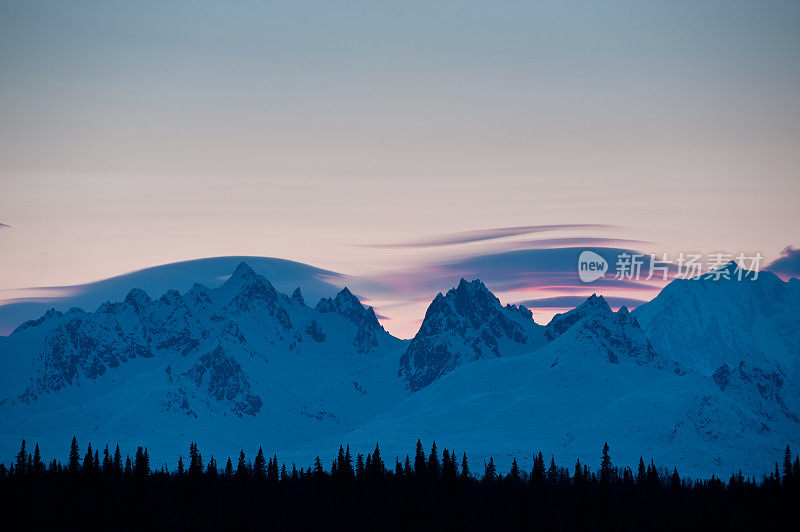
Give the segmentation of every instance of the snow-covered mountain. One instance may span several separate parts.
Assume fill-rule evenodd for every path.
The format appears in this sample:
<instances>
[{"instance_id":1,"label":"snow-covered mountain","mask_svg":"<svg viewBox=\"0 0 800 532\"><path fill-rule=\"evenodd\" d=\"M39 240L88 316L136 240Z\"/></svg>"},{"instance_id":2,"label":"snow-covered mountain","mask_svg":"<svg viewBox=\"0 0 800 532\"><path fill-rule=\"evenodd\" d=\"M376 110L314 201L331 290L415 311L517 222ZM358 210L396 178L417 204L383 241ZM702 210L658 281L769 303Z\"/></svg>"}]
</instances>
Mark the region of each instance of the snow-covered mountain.
<instances>
[{"instance_id":1,"label":"snow-covered mountain","mask_svg":"<svg viewBox=\"0 0 800 532\"><path fill-rule=\"evenodd\" d=\"M460 365L480 359L514 355L534 350L545 343L544 328L533 321L531 311L523 306L502 306L497 298L478 280L469 282L462 278L458 286L445 294L439 293L430 305L419 330L401 359L399 373L413 390L419 390Z\"/></svg>"},{"instance_id":2,"label":"snow-covered mountain","mask_svg":"<svg viewBox=\"0 0 800 532\"><path fill-rule=\"evenodd\" d=\"M433 300L418 334L409 342L393 338L347 288L309 307L300 289L287 296L243 263L217 288L196 285L182 293L171 289L155 300L141 290L131 290L122 302L101 304L93 313L77 309L48 312L0 340L0 454L12 457L21 438L39 442L45 454L60 454L74 433L83 442L149 445L154 464L173 463L189 441L197 441L205 453L224 457L263 446L304 465L319 455L327 461L342 442L367 451L380 441L384 456L405 455L419 437L468 452L474 461L493 456L503 468L514 457L527 466L532 452L540 449L566 465L578 458L592 465L606 440L619 463L634 464L642 454L691 474L763 473L769 465L764 456L779 456L786 444L800 446L797 329L798 282L786 283L763 272L757 281L675 281L650 303L630 314L625 307L614 313L600 295L540 326L525 307L505 306L479 281L465 282Z\"/></svg>"},{"instance_id":3,"label":"snow-covered mountain","mask_svg":"<svg viewBox=\"0 0 800 532\"><path fill-rule=\"evenodd\" d=\"M725 366L735 369L741 362L759 366L766 365L781 369L785 373L797 371L800 360L800 280L795 279L787 283L768 271L761 272L756 276L751 272L743 272L739 281L736 263L732 262L719 269L717 273L690 279L677 279L668 284L652 301L637 308L634 313L657 351L704 375L711 375Z\"/></svg>"},{"instance_id":4,"label":"snow-covered mountain","mask_svg":"<svg viewBox=\"0 0 800 532\"><path fill-rule=\"evenodd\" d=\"M712 274L686 280L675 280L665 287L657 297L634 312L655 349L664 356L676 361L684 368L712 378L723 392L745 393L759 399L764 418L787 416L796 420L800 414L800 280L794 279L787 283L770 272L761 272L757 275L748 271L738 272L736 263L731 262Z\"/></svg>"},{"instance_id":5,"label":"snow-covered mountain","mask_svg":"<svg viewBox=\"0 0 800 532\"><path fill-rule=\"evenodd\" d=\"M23 322L37 318L51 308L64 312L74 307L93 309L107 301L117 301L123 299L132 288L138 288L152 295L160 295L169 290L184 292L197 283L214 286L227 279L239 262L245 262L256 272L268 278L277 290L288 293L299 285L306 297L316 302L320 297L333 297L343 284L352 285L357 280L335 272L288 260L269 257L247 256L222 256L176 262L143 269L91 283L71 286L20 289L24 296L16 294L10 299L0 299L0 335L8 335Z\"/></svg>"},{"instance_id":6,"label":"snow-covered mountain","mask_svg":"<svg viewBox=\"0 0 800 532\"><path fill-rule=\"evenodd\" d=\"M419 436L428 445L432 441L467 452L477 465L491 456L506 468L515 457L522 467L531 467L532 453L540 450L553 455L560 464L572 464L577 457L583 463L596 464L604 442L611 442L614 459L625 465L635 465L641 455L663 464L676 465L684 475L727 475L740 469L755 474L769 473L769 457L779 457L785 445L800 446L800 425L794 411L783 409L777 401L765 401L766 390L739 377L730 376L728 384L721 387L719 375L707 375L681 367L676 361L662 355L650 343L635 317L623 308L614 314L602 297L592 296L575 310L556 316L546 328L547 344L532 352L510 357L490 357L463 364L435 380L388 411L336 438L325 438L291 450L288 454L310 460L318 449L335 448L336 441L344 441L361 450L380 440L384 455L406 454Z\"/></svg>"},{"instance_id":7,"label":"snow-covered mountain","mask_svg":"<svg viewBox=\"0 0 800 532\"><path fill-rule=\"evenodd\" d=\"M406 394L395 375L398 359L407 342L394 338L380 326L372 309L364 307L346 287L333 298L323 298L315 308L307 306L299 289L290 297L278 291L243 262L218 289L196 285L183 294L171 289L155 300L136 288L120 303L105 303L92 313L76 308L64 313L52 311L17 328L10 336L0 338L0 354L4 371L0 373L0 417L4 418L3 438L25 434L46 441L62 439L73 430L93 439L121 440L150 437L172 449L189 434L208 435L221 431L215 443L258 434L275 447L348 427L393 404Z\"/></svg>"}]
</instances>

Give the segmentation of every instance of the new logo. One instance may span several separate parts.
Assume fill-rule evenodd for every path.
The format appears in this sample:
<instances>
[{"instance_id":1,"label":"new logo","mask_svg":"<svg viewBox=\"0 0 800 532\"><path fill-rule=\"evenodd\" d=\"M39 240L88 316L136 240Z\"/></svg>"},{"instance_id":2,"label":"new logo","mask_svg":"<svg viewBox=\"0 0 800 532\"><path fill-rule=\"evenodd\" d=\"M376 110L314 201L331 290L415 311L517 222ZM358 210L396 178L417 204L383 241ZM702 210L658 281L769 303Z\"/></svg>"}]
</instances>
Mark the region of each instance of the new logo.
<instances>
[{"instance_id":1,"label":"new logo","mask_svg":"<svg viewBox=\"0 0 800 532\"><path fill-rule=\"evenodd\" d=\"M603 277L608 269L608 263L601 255L589 250L585 250L581 252L578 261L578 271L579 277L582 282L589 283Z\"/></svg>"}]
</instances>

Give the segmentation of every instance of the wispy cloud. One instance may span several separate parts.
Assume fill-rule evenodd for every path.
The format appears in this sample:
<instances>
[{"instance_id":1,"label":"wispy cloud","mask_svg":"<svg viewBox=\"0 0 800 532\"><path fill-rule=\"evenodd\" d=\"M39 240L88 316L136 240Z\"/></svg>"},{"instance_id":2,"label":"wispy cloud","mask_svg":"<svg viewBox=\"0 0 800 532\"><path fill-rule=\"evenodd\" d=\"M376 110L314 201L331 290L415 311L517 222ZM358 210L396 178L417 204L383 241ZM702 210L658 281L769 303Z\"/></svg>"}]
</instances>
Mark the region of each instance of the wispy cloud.
<instances>
[{"instance_id":1,"label":"wispy cloud","mask_svg":"<svg viewBox=\"0 0 800 532\"><path fill-rule=\"evenodd\" d=\"M5 228L12 228L12 226L4 223L0 222L0 229Z\"/></svg>"},{"instance_id":2,"label":"wispy cloud","mask_svg":"<svg viewBox=\"0 0 800 532\"><path fill-rule=\"evenodd\" d=\"M792 246L788 246L781 252L781 256L764 268L784 278L795 277L800 277L800 248L795 248Z\"/></svg>"},{"instance_id":3,"label":"wispy cloud","mask_svg":"<svg viewBox=\"0 0 800 532\"><path fill-rule=\"evenodd\" d=\"M552 224L550 225L537 225L496 228L459 232L446 234L418 240L399 243L377 244L369 245L366 247L387 248L414 248L435 247L470 243L535 233L564 230L610 229L617 226L601 224Z\"/></svg>"}]
</instances>

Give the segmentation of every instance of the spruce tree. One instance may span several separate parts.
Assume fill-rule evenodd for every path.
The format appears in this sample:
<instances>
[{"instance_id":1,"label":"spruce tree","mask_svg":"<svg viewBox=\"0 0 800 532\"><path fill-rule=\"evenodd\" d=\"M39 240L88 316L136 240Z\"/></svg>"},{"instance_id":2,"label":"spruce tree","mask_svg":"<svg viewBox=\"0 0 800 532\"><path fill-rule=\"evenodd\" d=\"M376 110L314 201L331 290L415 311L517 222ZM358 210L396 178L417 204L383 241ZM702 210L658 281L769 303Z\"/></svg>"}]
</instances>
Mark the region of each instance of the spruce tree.
<instances>
[{"instance_id":1,"label":"spruce tree","mask_svg":"<svg viewBox=\"0 0 800 532\"><path fill-rule=\"evenodd\" d=\"M418 439L416 450L415 460L414 465L414 471L417 476L424 476L426 467L426 459L424 454L424 450L420 440Z\"/></svg>"},{"instance_id":2,"label":"spruce tree","mask_svg":"<svg viewBox=\"0 0 800 532\"><path fill-rule=\"evenodd\" d=\"M521 480L520 471L515 457L512 462L511 467L509 473L507 477L510 481L514 482L518 482Z\"/></svg>"},{"instance_id":3,"label":"spruce tree","mask_svg":"<svg viewBox=\"0 0 800 532\"><path fill-rule=\"evenodd\" d=\"M430 454L428 459L427 466L428 475L433 479L438 478L440 473L440 465L435 441L433 441Z\"/></svg>"},{"instance_id":4,"label":"spruce tree","mask_svg":"<svg viewBox=\"0 0 800 532\"><path fill-rule=\"evenodd\" d=\"M182 456L179 456L179 459L177 465L177 475L180 477L184 475L185 471L184 464L182 460Z\"/></svg>"},{"instance_id":5,"label":"spruce tree","mask_svg":"<svg viewBox=\"0 0 800 532\"><path fill-rule=\"evenodd\" d=\"M490 456L490 460L485 466L484 481L489 483L493 482L496 478L496 468L493 461L493 457Z\"/></svg>"},{"instance_id":6,"label":"spruce tree","mask_svg":"<svg viewBox=\"0 0 800 532\"><path fill-rule=\"evenodd\" d=\"M344 474L346 478L352 480L354 477L354 473L352 455L348 444L346 447L344 458L344 462L337 464L340 471Z\"/></svg>"},{"instance_id":7,"label":"spruce tree","mask_svg":"<svg viewBox=\"0 0 800 532\"><path fill-rule=\"evenodd\" d=\"M320 459L318 455L315 460L313 475L317 479L321 478L324 474L324 469Z\"/></svg>"},{"instance_id":8,"label":"spruce tree","mask_svg":"<svg viewBox=\"0 0 800 532\"><path fill-rule=\"evenodd\" d=\"M371 463L373 476L380 477L384 476L385 469L380 453L379 446L377 443L375 449L373 453Z\"/></svg>"},{"instance_id":9,"label":"spruce tree","mask_svg":"<svg viewBox=\"0 0 800 532\"><path fill-rule=\"evenodd\" d=\"M609 454L609 447L606 441L603 446L601 465L601 482L607 483L611 480L612 474L611 467L612 469L612 463Z\"/></svg>"},{"instance_id":10,"label":"spruce tree","mask_svg":"<svg viewBox=\"0 0 800 532\"><path fill-rule=\"evenodd\" d=\"M218 473L217 464L212 454L208 463L206 470L206 476L213 479L217 477Z\"/></svg>"},{"instance_id":11,"label":"spruce tree","mask_svg":"<svg viewBox=\"0 0 800 532\"><path fill-rule=\"evenodd\" d=\"M574 482L577 484L581 483L583 480L583 472L581 464L579 459L576 461L573 478Z\"/></svg>"},{"instance_id":12,"label":"spruce tree","mask_svg":"<svg viewBox=\"0 0 800 532\"><path fill-rule=\"evenodd\" d=\"M363 478L364 468L364 459L363 454L359 453L356 460L355 473L357 478Z\"/></svg>"},{"instance_id":13,"label":"spruce tree","mask_svg":"<svg viewBox=\"0 0 800 532\"><path fill-rule=\"evenodd\" d=\"M113 463L113 468L115 473L119 475L123 473L123 467L120 449L117 442L114 454Z\"/></svg>"},{"instance_id":14,"label":"spruce tree","mask_svg":"<svg viewBox=\"0 0 800 532\"><path fill-rule=\"evenodd\" d=\"M791 484L793 479L792 458L792 454L789 446L787 444L784 455L784 460L783 475L785 484Z\"/></svg>"},{"instance_id":15,"label":"spruce tree","mask_svg":"<svg viewBox=\"0 0 800 532\"><path fill-rule=\"evenodd\" d=\"M224 476L227 478L231 478L233 475L233 467L232 462L230 457L228 457L224 471Z\"/></svg>"},{"instance_id":16,"label":"spruce tree","mask_svg":"<svg viewBox=\"0 0 800 532\"><path fill-rule=\"evenodd\" d=\"M556 464L553 455L551 455L551 462L547 474L547 480L551 483L557 483L558 479L559 472Z\"/></svg>"},{"instance_id":17,"label":"spruce tree","mask_svg":"<svg viewBox=\"0 0 800 532\"><path fill-rule=\"evenodd\" d=\"M35 445L35 449L33 457L33 473L40 473L44 472L44 467L41 458L38 442Z\"/></svg>"},{"instance_id":18,"label":"spruce tree","mask_svg":"<svg viewBox=\"0 0 800 532\"><path fill-rule=\"evenodd\" d=\"M266 462L264 456L263 451L260 446L257 455L253 464L253 474L254 478L258 480L262 480L266 478Z\"/></svg>"},{"instance_id":19,"label":"spruce tree","mask_svg":"<svg viewBox=\"0 0 800 532\"><path fill-rule=\"evenodd\" d=\"M21 444L21 448L16 457L15 473L20 476L26 473L27 460L26 443L24 439L23 439Z\"/></svg>"},{"instance_id":20,"label":"spruce tree","mask_svg":"<svg viewBox=\"0 0 800 532\"><path fill-rule=\"evenodd\" d=\"M643 461L643 457L640 456L640 458L637 475L637 481L636 481L639 486L643 486L645 482L646 478L646 471L645 466Z\"/></svg>"},{"instance_id":21,"label":"spruce tree","mask_svg":"<svg viewBox=\"0 0 800 532\"><path fill-rule=\"evenodd\" d=\"M94 456L92 450L91 443L89 443L87 447L87 451L83 463L83 472L87 474L93 473L93 462Z\"/></svg>"},{"instance_id":22,"label":"spruce tree","mask_svg":"<svg viewBox=\"0 0 800 532\"><path fill-rule=\"evenodd\" d=\"M102 465L102 469L103 473L107 475L111 473L112 469L112 462L108 446L106 443L104 450L103 460Z\"/></svg>"},{"instance_id":23,"label":"spruce tree","mask_svg":"<svg viewBox=\"0 0 800 532\"><path fill-rule=\"evenodd\" d=\"M465 480L469 479L470 475L470 472L468 463L468 459L466 453L463 453L461 465L461 478Z\"/></svg>"},{"instance_id":24,"label":"spruce tree","mask_svg":"<svg viewBox=\"0 0 800 532\"><path fill-rule=\"evenodd\" d=\"M533 470L532 468L531 479L536 483L542 483L545 479L545 468L543 455L541 450L535 458L534 456Z\"/></svg>"},{"instance_id":25,"label":"spruce tree","mask_svg":"<svg viewBox=\"0 0 800 532\"><path fill-rule=\"evenodd\" d=\"M79 449L76 437L73 437L70 449L69 459L68 466L69 471L74 474L79 472L81 468Z\"/></svg>"}]
</instances>

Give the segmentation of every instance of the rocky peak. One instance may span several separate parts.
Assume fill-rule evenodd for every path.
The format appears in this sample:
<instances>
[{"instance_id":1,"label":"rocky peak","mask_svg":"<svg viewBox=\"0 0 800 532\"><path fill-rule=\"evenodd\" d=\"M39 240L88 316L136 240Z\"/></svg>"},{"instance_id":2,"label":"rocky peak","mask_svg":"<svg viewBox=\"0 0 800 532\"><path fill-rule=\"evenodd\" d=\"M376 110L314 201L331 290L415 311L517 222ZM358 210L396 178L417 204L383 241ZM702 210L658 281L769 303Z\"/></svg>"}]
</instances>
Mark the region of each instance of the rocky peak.
<instances>
[{"instance_id":1,"label":"rocky peak","mask_svg":"<svg viewBox=\"0 0 800 532\"><path fill-rule=\"evenodd\" d=\"M305 306L305 303L300 287L297 287L293 292L291 298L292 302L293 302L302 306Z\"/></svg>"},{"instance_id":2,"label":"rocky peak","mask_svg":"<svg viewBox=\"0 0 800 532\"><path fill-rule=\"evenodd\" d=\"M586 301L577 307L565 313L558 314L554 316L546 328L546 335L549 341L555 339L579 321L586 318L591 319L600 319L610 317L613 313L603 296L599 296L592 294Z\"/></svg>"},{"instance_id":3,"label":"rocky peak","mask_svg":"<svg viewBox=\"0 0 800 532\"><path fill-rule=\"evenodd\" d=\"M139 312L151 303L151 299L142 289L135 288L130 290L125 299L125 303L133 307L137 313Z\"/></svg>"},{"instance_id":4,"label":"rocky peak","mask_svg":"<svg viewBox=\"0 0 800 532\"><path fill-rule=\"evenodd\" d=\"M534 322L528 309L511 305L504 307L479 279L471 282L461 279L458 286L448 291L446 295L439 293L429 307L419 331L401 359L399 372L406 380L412 390L418 390L461 364L479 359L512 355L533 350L543 343L542 327Z\"/></svg>"}]
</instances>

